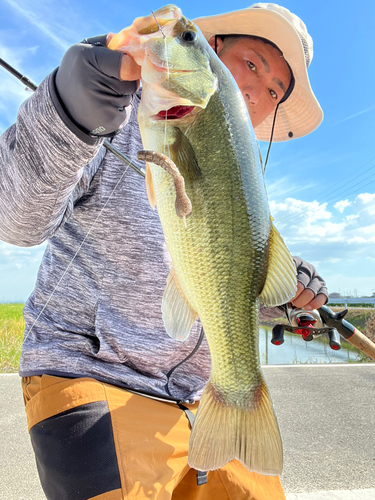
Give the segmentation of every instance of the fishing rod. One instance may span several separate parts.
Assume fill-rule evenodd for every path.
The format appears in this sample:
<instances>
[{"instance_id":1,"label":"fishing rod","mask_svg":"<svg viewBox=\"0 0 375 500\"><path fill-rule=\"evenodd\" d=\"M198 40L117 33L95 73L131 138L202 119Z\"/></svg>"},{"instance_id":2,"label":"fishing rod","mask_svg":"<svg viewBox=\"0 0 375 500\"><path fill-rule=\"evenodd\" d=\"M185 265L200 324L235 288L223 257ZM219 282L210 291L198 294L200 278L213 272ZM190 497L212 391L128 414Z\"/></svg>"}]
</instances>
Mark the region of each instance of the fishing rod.
<instances>
[{"instance_id":1,"label":"fishing rod","mask_svg":"<svg viewBox=\"0 0 375 500\"><path fill-rule=\"evenodd\" d=\"M37 86L26 77L19 72L9 64L7 62L0 58L0 65L19 80L20 81L28 88L33 91L37 90Z\"/></svg>"},{"instance_id":2,"label":"fishing rod","mask_svg":"<svg viewBox=\"0 0 375 500\"><path fill-rule=\"evenodd\" d=\"M306 311L285 306L285 311L290 325L278 324L273 329L271 342L276 345L280 345L284 343L284 331L300 334L305 341L311 341L315 337L324 333L328 334L330 347L335 350L341 349L339 333L350 343L375 360L375 344L352 325L344 319L347 309L336 314L326 306L322 306L318 311ZM103 146L141 176L145 177L145 173L143 169L139 168L135 163L122 153L109 142L104 140ZM38 87L34 83L4 60L0 57L0 65L29 89L34 92Z\"/></svg>"},{"instance_id":3,"label":"fishing rod","mask_svg":"<svg viewBox=\"0 0 375 500\"><path fill-rule=\"evenodd\" d=\"M344 318L348 311L348 309L335 313L328 306L324 305L317 310L309 311L284 305L284 309L290 325L280 324L275 325L272 331L272 337L271 342L275 345L280 345L284 343L284 331L301 335L304 341L310 341L323 334L327 334L329 339L329 344L332 350L341 350L340 335L345 339L372 359L375 360L375 344Z\"/></svg>"},{"instance_id":4,"label":"fishing rod","mask_svg":"<svg viewBox=\"0 0 375 500\"><path fill-rule=\"evenodd\" d=\"M104 140L103 145L104 147L136 172L145 178L145 173L143 169L137 166L134 162L121 152L109 142L106 140ZM0 66L1 66L10 73L29 89L34 92L37 88L37 86L25 76L23 75L8 63L1 58L0 59Z\"/></svg>"}]
</instances>

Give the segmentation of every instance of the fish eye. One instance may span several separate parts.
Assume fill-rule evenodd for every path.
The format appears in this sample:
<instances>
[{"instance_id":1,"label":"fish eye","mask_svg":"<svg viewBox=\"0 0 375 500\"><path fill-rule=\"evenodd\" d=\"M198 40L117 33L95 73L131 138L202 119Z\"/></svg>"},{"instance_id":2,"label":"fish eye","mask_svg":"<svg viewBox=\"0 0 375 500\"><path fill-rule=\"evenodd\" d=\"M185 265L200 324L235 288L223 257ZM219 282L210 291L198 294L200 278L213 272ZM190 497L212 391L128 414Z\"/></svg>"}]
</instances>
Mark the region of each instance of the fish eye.
<instances>
[{"instance_id":1,"label":"fish eye","mask_svg":"<svg viewBox=\"0 0 375 500\"><path fill-rule=\"evenodd\" d=\"M197 36L196 32L189 30L185 31L181 34L181 39L186 42L194 42Z\"/></svg>"}]
</instances>

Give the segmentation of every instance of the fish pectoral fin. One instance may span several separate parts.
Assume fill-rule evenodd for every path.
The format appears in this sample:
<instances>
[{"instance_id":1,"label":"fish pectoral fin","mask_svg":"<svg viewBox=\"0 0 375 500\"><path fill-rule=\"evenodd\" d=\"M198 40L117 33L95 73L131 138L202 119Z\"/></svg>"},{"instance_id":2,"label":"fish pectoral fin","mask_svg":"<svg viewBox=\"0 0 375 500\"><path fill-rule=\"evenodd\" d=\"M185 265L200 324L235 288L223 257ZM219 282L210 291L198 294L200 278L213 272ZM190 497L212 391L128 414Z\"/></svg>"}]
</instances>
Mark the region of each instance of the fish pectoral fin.
<instances>
[{"instance_id":1,"label":"fish pectoral fin","mask_svg":"<svg viewBox=\"0 0 375 500\"><path fill-rule=\"evenodd\" d=\"M191 177L199 177L201 174L201 170L198 163L198 159L196 155L195 151L191 143L184 133L177 127L174 127L175 137L175 141L171 147L174 151L177 156L177 165L179 170L183 172L184 177L190 176Z\"/></svg>"},{"instance_id":2,"label":"fish pectoral fin","mask_svg":"<svg viewBox=\"0 0 375 500\"><path fill-rule=\"evenodd\" d=\"M269 394L265 382L261 379L259 385L248 404L236 405L231 405L214 385L211 381L207 383L201 398L196 418L193 426L189 444L188 462L190 467L203 471L215 470L221 468L233 459L239 459L248 470L265 475L280 475L282 471L283 457L281 437Z\"/></svg>"},{"instance_id":3,"label":"fish pectoral fin","mask_svg":"<svg viewBox=\"0 0 375 500\"><path fill-rule=\"evenodd\" d=\"M297 290L296 269L291 255L282 238L277 230L271 222L270 242L268 268L266 279L262 291L259 296L260 301L266 306L276 306L284 304L290 301L294 296Z\"/></svg>"},{"instance_id":4,"label":"fish pectoral fin","mask_svg":"<svg viewBox=\"0 0 375 500\"><path fill-rule=\"evenodd\" d=\"M148 199L152 209L155 209L156 203L156 198L153 183L152 174L150 166L146 162L146 172L145 174L146 188Z\"/></svg>"},{"instance_id":5,"label":"fish pectoral fin","mask_svg":"<svg viewBox=\"0 0 375 500\"><path fill-rule=\"evenodd\" d=\"M182 341L188 338L191 329L198 316L195 310L189 304L182 290L175 272L173 266L167 278L167 285L163 295L162 304L162 315L166 331L171 338Z\"/></svg>"}]
</instances>

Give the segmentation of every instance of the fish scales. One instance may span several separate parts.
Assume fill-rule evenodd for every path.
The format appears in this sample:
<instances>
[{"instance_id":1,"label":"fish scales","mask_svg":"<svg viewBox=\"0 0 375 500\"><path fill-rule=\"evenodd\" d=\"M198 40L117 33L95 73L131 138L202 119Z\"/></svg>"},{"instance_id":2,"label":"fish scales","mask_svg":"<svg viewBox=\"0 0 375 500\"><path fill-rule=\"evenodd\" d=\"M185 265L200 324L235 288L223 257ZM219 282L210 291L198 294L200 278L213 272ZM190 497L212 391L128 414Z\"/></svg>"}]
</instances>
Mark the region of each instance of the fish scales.
<instances>
[{"instance_id":1,"label":"fish scales","mask_svg":"<svg viewBox=\"0 0 375 500\"><path fill-rule=\"evenodd\" d=\"M185 189L193 207L190 217L182 219L176 215L174 181L168 172L149 162L146 175L150 200L157 208L172 261L172 267L163 299L162 310L167 333L173 337L182 340L187 337L193 322L199 315L209 344L212 362L211 377L204 390L190 440L189 465L200 470L217 469L236 457L250 470L267 474L280 474L282 466L282 448L280 435L267 388L262 376L259 359L258 332L259 297L271 306L289 301L295 293L296 281L292 259L271 221L256 138L241 94L233 78L208 45L195 25L181 15L176 7L168 6L154 14L163 20L163 40L149 17L136 22L142 29L142 40L138 31L131 28L119 35L112 48L126 49L142 66L143 93L139 111L139 121L144 147L165 154L176 164L185 182Z\"/></svg>"},{"instance_id":2,"label":"fish scales","mask_svg":"<svg viewBox=\"0 0 375 500\"><path fill-rule=\"evenodd\" d=\"M229 128L224 126L219 128L214 125L223 114L222 104L218 96L212 96L204 114L199 116L187 135L195 150L202 173L197 187L197 181L185 178L186 190L195 209L187 222L187 231L182 221L178 220L172 210L161 215L162 223L169 228L166 237L176 271L179 276L189 276L186 293L194 308L199 312L211 350L213 366L212 378L222 387L230 385L235 388L237 393L249 386L248 382L250 374L243 360L247 359L259 364L258 355L257 335L249 335L257 326L258 311L255 303L254 314L250 314L252 302L256 301L264 282L264 276L259 275L255 263L263 260L263 269L267 258L264 249L269 239L264 237L259 224L251 224L246 203L242 178L239 174L240 167L234 150L231 146ZM205 130L215 130L214 137L207 143L201 138ZM264 225L269 226L268 206L263 206ZM250 244L252 240L264 240L260 250ZM234 353L243 351L243 356L236 361ZM211 144L227 145L216 150ZM182 176L186 167L180 164ZM173 207L170 199L166 204ZM180 233L180 238L175 238L176 233ZM237 366L242 362L245 366ZM223 183L223 177L228 181Z\"/></svg>"}]
</instances>

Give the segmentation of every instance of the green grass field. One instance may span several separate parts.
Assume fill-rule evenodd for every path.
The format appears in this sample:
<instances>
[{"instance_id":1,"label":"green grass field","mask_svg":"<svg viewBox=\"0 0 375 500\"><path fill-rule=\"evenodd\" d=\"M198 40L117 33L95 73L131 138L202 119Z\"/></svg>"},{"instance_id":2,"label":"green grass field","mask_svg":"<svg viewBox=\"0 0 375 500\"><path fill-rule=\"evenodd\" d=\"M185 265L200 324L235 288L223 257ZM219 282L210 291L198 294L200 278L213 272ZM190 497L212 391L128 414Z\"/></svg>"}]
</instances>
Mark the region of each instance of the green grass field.
<instances>
[{"instance_id":1,"label":"green grass field","mask_svg":"<svg viewBox=\"0 0 375 500\"><path fill-rule=\"evenodd\" d=\"M0 304L0 373L8 373L17 372L18 368L24 330L24 322L22 314L22 310L25 304L18 303L10 304Z\"/></svg>"}]
</instances>

